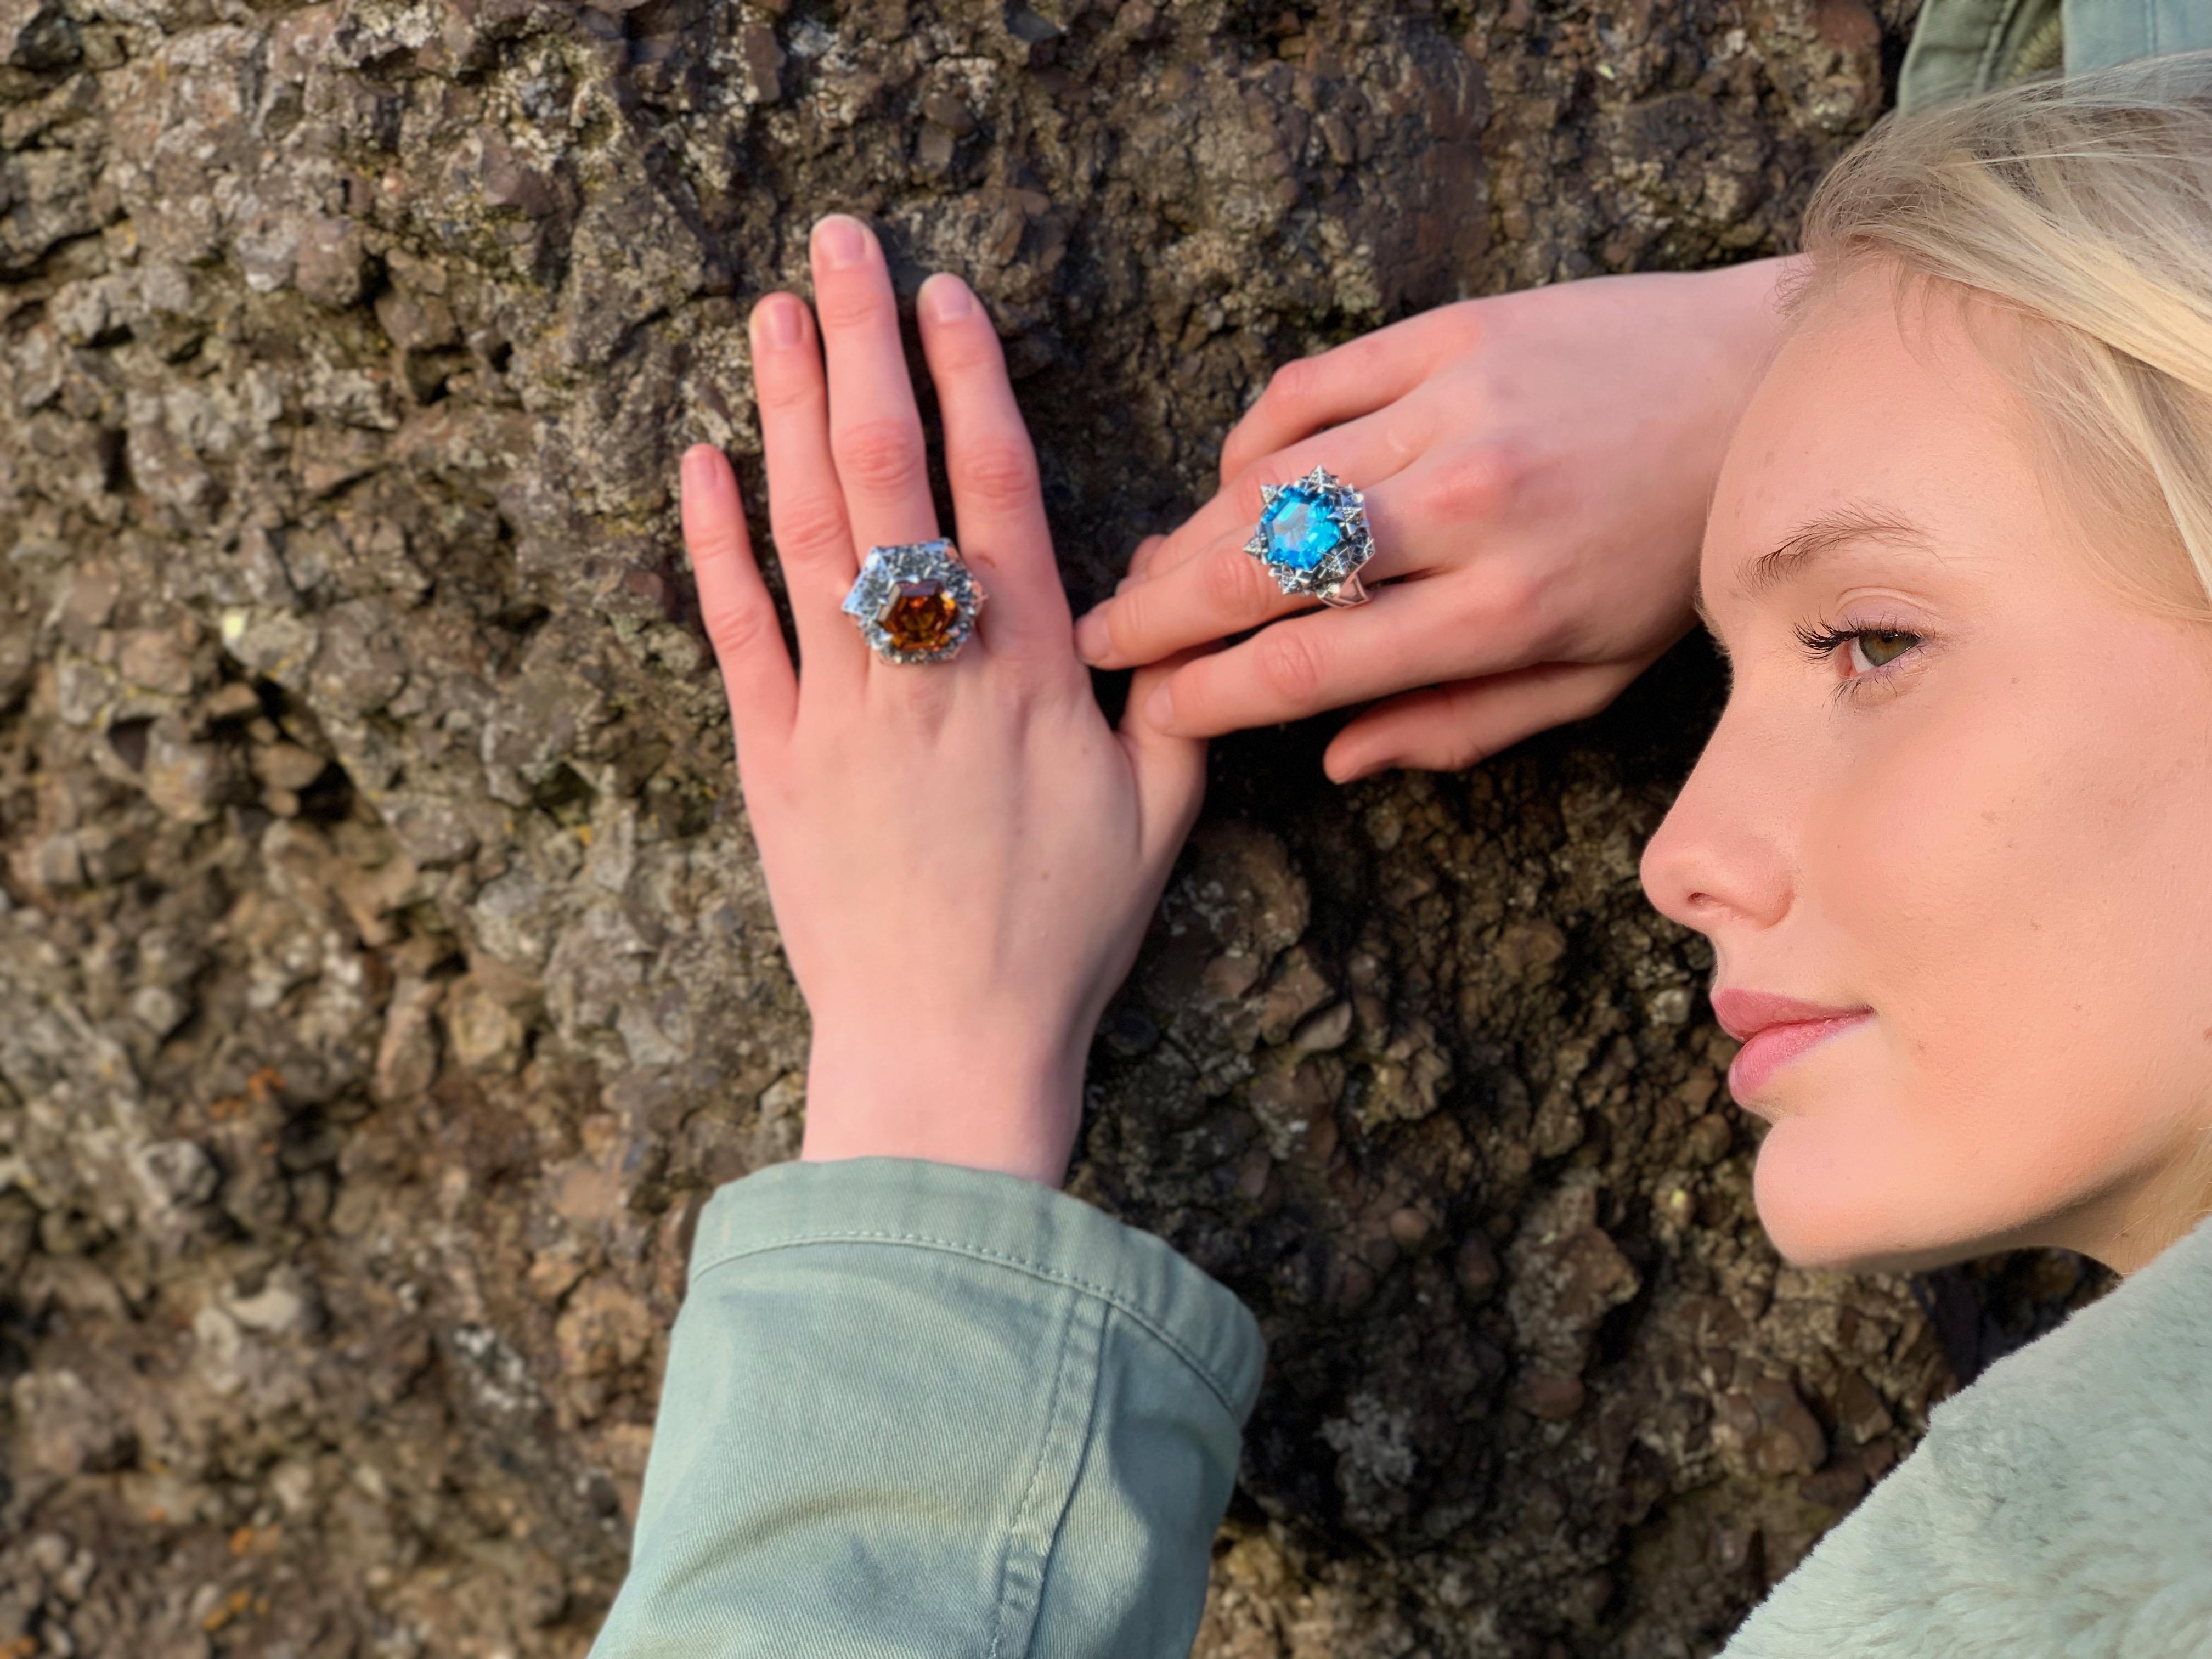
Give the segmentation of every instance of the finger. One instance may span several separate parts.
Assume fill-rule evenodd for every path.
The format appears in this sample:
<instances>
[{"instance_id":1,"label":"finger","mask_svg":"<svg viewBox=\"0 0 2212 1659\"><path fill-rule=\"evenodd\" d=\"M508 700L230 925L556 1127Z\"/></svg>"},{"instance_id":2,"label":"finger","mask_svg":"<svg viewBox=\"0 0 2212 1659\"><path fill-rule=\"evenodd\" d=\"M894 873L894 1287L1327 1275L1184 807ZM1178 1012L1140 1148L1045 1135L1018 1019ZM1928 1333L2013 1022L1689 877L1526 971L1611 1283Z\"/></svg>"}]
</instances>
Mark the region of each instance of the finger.
<instances>
[{"instance_id":1,"label":"finger","mask_svg":"<svg viewBox=\"0 0 2212 1659\"><path fill-rule=\"evenodd\" d=\"M1146 713L1150 692L1198 653L1187 653L1141 669L1133 675L1119 732L1137 782L1145 860L1171 860L1195 821L1203 797L1206 777L1206 741L1169 734L1151 722Z\"/></svg>"},{"instance_id":2,"label":"finger","mask_svg":"<svg viewBox=\"0 0 2212 1659\"><path fill-rule=\"evenodd\" d=\"M1156 576L1193 556L1213 540L1237 532L1248 538L1264 507L1262 485L1283 483L1306 475L1317 465L1363 491L1373 489L1412 465L1430 448L1437 426L1428 410L1417 402L1410 406L1396 404L1261 457L1240 469L1190 520L1173 532L1150 567Z\"/></svg>"},{"instance_id":3,"label":"finger","mask_svg":"<svg viewBox=\"0 0 2212 1659\"><path fill-rule=\"evenodd\" d=\"M921 429L901 340L896 300L881 248L869 228L847 215L830 215L816 225L811 246L815 291L828 365L830 444L856 548L928 540L938 535Z\"/></svg>"},{"instance_id":4,"label":"finger","mask_svg":"<svg viewBox=\"0 0 2212 1659\"><path fill-rule=\"evenodd\" d=\"M1165 551L1156 554L1150 574L1121 588L1079 621L1075 635L1078 654L1092 667L1113 669L1148 662L1320 605L1309 595L1285 594L1265 562L1246 550L1259 515L1255 511L1252 523L1227 532L1196 556L1162 569ZM1407 509L1407 493L1395 477L1361 492L1376 552L1360 573L1368 586L1426 569L1421 519Z\"/></svg>"},{"instance_id":5,"label":"finger","mask_svg":"<svg viewBox=\"0 0 2212 1659\"><path fill-rule=\"evenodd\" d=\"M792 603L810 692L826 692L836 679L856 684L866 665L865 646L839 608L856 574L856 562L844 499L829 446L827 396L823 368L808 308L795 296L780 293L764 298L752 313L751 334L757 398L765 457L770 526Z\"/></svg>"},{"instance_id":6,"label":"finger","mask_svg":"<svg viewBox=\"0 0 2212 1659\"><path fill-rule=\"evenodd\" d=\"M1447 601L1429 580L1416 580L1383 587L1360 606L1295 616L1269 625L1237 646L1193 661L1172 675L1154 694L1148 716L1167 731L1206 737L1286 721L1431 684L1526 667L1547 642L1506 594L1484 591L1472 603Z\"/></svg>"},{"instance_id":7,"label":"finger","mask_svg":"<svg viewBox=\"0 0 2212 1659\"><path fill-rule=\"evenodd\" d=\"M956 276L940 272L925 282L919 299L923 341L943 419L946 460L961 551L980 577L988 600L978 626L992 650L1071 659L1068 605L1054 557L1033 447L1011 387L995 327L967 286Z\"/></svg>"},{"instance_id":8,"label":"finger","mask_svg":"<svg viewBox=\"0 0 2212 1659\"><path fill-rule=\"evenodd\" d=\"M698 589L702 620L715 652L728 701L741 764L756 763L781 747L796 717L797 684L774 605L752 556L737 482L726 456L712 445L698 444L686 451L682 462L681 521Z\"/></svg>"},{"instance_id":9,"label":"finger","mask_svg":"<svg viewBox=\"0 0 2212 1659\"><path fill-rule=\"evenodd\" d=\"M1162 534L1153 534L1141 539L1133 552L1123 577L1116 586L1116 592L1144 578L1152 556L1167 538Z\"/></svg>"},{"instance_id":10,"label":"finger","mask_svg":"<svg viewBox=\"0 0 2212 1659\"><path fill-rule=\"evenodd\" d=\"M1146 561L1142 580L1154 580L1221 545L1241 546L1253 533L1265 506L1263 486L1290 482L1319 465L1364 492L1371 492L1407 468L1427 447L1434 428L1425 409L1395 407L1331 431L1246 468L1172 532Z\"/></svg>"},{"instance_id":11,"label":"finger","mask_svg":"<svg viewBox=\"0 0 2212 1659\"><path fill-rule=\"evenodd\" d=\"M1345 784L1393 766L1433 770L1463 770L1538 732L1592 715L1602 709L1648 665L1649 659L1630 663L1544 664L1499 675L1457 681L1399 696L1364 712L1338 732L1323 754L1323 769L1333 781Z\"/></svg>"},{"instance_id":12,"label":"finger","mask_svg":"<svg viewBox=\"0 0 2212 1659\"><path fill-rule=\"evenodd\" d=\"M1433 338L1443 319L1430 313L1370 333L1317 355L1285 363L1276 370L1261 395L1227 435L1223 449L1219 472L1224 484L1257 461L1325 428L1376 410L1406 395L1434 367L1437 356Z\"/></svg>"}]
</instances>

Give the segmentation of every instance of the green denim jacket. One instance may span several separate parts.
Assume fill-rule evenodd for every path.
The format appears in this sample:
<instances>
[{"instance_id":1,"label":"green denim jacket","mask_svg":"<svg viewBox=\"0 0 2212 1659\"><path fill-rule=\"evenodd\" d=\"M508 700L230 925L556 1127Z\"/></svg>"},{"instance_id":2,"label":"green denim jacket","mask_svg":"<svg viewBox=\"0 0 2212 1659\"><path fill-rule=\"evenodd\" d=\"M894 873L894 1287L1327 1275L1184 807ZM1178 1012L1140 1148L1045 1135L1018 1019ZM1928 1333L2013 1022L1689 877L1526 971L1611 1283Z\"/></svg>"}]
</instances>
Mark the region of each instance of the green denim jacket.
<instances>
[{"instance_id":1,"label":"green denim jacket","mask_svg":"<svg viewBox=\"0 0 2212 1659\"><path fill-rule=\"evenodd\" d=\"M1165 1243L1060 1191L1014 1176L908 1158L775 1164L720 1189L702 1213L666 1369L628 1576L592 1651L597 1659L1157 1659L1188 1654L1202 1607L1212 1540L1237 1476L1240 1436L1260 1385L1264 1347L1255 1320L1235 1296Z\"/></svg>"},{"instance_id":2,"label":"green denim jacket","mask_svg":"<svg viewBox=\"0 0 2212 1659\"><path fill-rule=\"evenodd\" d=\"M2045 75L2080 72L2139 58L2212 47L2212 0L1926 0L1900 70L1898 106L1907 112Z\"/></svg>"}]
</instances>

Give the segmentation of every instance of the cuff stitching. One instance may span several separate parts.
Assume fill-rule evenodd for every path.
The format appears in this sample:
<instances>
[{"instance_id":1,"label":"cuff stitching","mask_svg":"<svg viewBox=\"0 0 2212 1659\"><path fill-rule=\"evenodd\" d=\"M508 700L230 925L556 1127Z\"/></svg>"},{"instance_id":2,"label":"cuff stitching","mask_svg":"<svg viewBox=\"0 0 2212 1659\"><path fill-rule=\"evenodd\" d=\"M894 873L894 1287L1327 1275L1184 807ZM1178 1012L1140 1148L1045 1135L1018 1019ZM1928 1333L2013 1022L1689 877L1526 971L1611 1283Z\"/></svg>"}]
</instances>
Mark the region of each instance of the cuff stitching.
<instances>
[{"instance_id":1,"label":"cuff stitching","mask_svg":"<svg viewBox=\"0 0 2212 1659\"><path fill-rule=\"evenodd\" d=\"M708 1273L744 1257L777 1249L828 1243L891 1243L936 1249L987 1261L1091 1294L1122 1312L1166 1346L1198 1374L1233 1419L1242 1421L1241 1414L1227 1388L1190 1348L1146 1311L1114 1290L1044 1264L960 1241L910 1233L836 1230L828 1231L791 1235L743 1246L695 1267L690 1279L694 1285Z\"/></svg>"}]
</instances>

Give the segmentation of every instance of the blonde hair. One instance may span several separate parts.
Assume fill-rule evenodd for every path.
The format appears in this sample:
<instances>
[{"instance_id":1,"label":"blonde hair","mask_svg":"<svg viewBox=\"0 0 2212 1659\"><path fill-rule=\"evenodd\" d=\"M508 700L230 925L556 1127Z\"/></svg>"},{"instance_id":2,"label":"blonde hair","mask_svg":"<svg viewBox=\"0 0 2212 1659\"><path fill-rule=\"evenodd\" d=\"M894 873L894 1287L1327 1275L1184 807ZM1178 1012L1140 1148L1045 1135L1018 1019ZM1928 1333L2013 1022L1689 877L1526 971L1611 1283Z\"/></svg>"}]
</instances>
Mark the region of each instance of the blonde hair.
<instances>
[{"instance_id":1,"label":"blonde hair","mask_svg":"<svg viewBox=\"0 0 2212 1659\"><path fill-rule=\"evenodd\" d=\"M1887 116L1823 179L1808 206L1802 241L1808 260L1785 291L1785 310L1799 319L1844 278L1871 265L1893 269L1900 311L1911 290L1965 301L1966 317L1991 312L2021 324L1990 358L2021 392L2050 458L2057 493L2086 529L2085 550L2133 596L2166 614L2212 623L2212 51L2134 62L2069 78L2031 82L1905 117ZM2181 1206L2160 1219L2185 1232L2212 1211L2212 1127L2180 1170Z\"/></svg>"},{"instance_id":2,"label":"blonde hair","mask_svg":"<svg viewBox=\"0 0 2212 1659\"><path fill-rule=\"evenodd\" d=\"M2136 598L2166 613L2212 622L2212 51L2138 61L2069 78L2031 82L1905 117L1887 116L1821 180L1808 206L1802 243L1810 260L1785 294L1786 309L1801 316L1844 277L1871 264L1892 267L1899 285L1970 300L2025 325L1992 359L2021 390L2055 464L2051 472L2090 535L2088 551Z\"/></svg>"}]
</instances>

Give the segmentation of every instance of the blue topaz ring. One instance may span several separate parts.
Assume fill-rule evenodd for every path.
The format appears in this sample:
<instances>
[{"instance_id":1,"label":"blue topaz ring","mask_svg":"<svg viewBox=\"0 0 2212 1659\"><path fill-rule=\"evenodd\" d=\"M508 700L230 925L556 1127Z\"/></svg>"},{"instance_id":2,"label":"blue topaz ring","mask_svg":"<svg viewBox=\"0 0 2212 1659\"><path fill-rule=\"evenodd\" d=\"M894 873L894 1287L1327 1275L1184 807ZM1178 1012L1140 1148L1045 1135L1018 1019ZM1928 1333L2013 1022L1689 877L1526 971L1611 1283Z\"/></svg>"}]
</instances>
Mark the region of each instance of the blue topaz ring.
<instances>
[{"instance_id":1,"label":"blue topaz ring","mask_svg":"<svg viewBox=\"0 0 2212 1659\"><path fill-rule=\"evenodd\" d=\"M1357 573L1375 552L1361 495L1318 465L1307 477L1285 485L1262 485L1263 511L1256 530L1244 550L1264 562L1284 594L1310 594L1333 606L1350 606L1370 599Z\"/></svg>"},{"instance_id":2,"label":"blue topaz ring","mask_svg":"<svg viewBox=\"0 0 2212 1659\"><path fill-rule=\"evenodd\" d=\"M854 620L866 642L885 662L905 665L944 661L955 657L972 633L985 595L950 540L939 540L872 547L841 609Z\"/></svg>"}]
</instances>

